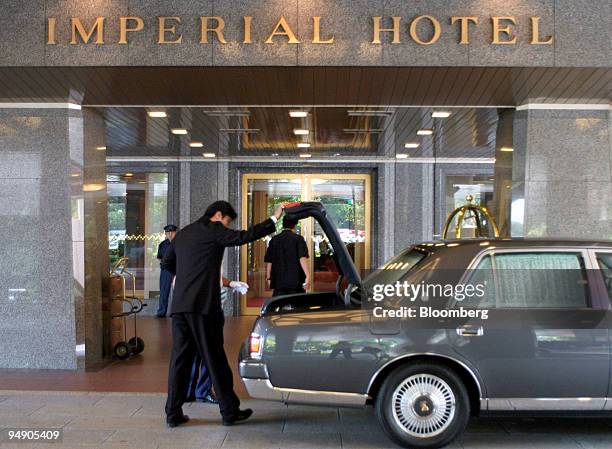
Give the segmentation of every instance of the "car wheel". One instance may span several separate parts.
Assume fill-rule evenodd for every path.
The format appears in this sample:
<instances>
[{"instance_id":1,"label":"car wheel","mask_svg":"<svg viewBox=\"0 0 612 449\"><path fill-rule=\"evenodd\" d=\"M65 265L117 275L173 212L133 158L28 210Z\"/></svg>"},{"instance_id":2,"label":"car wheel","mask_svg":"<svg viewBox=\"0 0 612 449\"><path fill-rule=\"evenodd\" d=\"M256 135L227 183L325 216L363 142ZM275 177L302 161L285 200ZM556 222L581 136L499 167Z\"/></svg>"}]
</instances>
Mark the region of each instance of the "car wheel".
<instances>
[{"instance_id":1,"label":"car wheel","mask_svg":"<svg viewBox=\"0 0 612 449\"><path fill-rule=\"evenodd\" d=\"M377 396L375 405L377 417L384 431L393 441L402 446L412 448L438 448L449 444L464 431L470 416L470 405L468 393L460 378L450 369L442 365L431 363L418 363L418 364L399 367L390 374L384 382Z\"/></svg>"}]
</instances>

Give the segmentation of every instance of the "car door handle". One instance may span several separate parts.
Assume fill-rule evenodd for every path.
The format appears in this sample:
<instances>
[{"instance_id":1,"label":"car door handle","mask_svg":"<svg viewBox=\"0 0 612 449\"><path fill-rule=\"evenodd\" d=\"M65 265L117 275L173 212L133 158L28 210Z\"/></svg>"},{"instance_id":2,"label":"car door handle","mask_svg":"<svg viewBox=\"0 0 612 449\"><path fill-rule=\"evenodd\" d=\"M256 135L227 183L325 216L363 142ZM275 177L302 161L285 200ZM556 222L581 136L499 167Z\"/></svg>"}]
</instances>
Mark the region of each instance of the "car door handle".
<instances>
[{"instance_id":1,"label":"car door handle","mask_svg":"<svg viewBox=\"0 0 612 449\"><path fill-rule=\"evenodd\" d=\"M461 326L456 329L458 335L461 336L469 337L476 336L481 336L484 334L484 330L482 326L471 326L467 325L465 326Z\"/></svg>"}]
</instances>

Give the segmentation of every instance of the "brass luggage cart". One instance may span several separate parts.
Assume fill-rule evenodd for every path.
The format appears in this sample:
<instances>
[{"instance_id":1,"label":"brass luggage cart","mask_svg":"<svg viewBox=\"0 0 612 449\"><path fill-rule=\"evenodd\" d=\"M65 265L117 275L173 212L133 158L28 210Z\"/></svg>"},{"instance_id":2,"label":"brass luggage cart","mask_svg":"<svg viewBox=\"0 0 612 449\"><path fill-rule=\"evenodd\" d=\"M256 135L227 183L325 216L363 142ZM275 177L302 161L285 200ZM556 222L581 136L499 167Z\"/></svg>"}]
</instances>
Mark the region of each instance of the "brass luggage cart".
<instances>
[{"instance_id":1,"label":"brass luggage cart","mask_svg":"<svg viewBox=\"0 0 612 449\"><path fill-rule=\"evenodd\" d=\"M114 356L120 360L124 360L143 351L145 346L144 341L138 336L137 329L137 316L147 304L135 295L135 286L136 278L134 274L127 270L129 259L126 257L121 257L115 264L110 272L110 278L120 278L121 292L117 297L113 297L112 301L121 302L120 313L111 314L112 319L122 319L122 339L114 344L113 351ZM134 335L128 340L127 320L129 316L133 316ZM131 279L132 289L131 296L128 296L126 292L126 277Z\"/></svg>"}]
</instances>

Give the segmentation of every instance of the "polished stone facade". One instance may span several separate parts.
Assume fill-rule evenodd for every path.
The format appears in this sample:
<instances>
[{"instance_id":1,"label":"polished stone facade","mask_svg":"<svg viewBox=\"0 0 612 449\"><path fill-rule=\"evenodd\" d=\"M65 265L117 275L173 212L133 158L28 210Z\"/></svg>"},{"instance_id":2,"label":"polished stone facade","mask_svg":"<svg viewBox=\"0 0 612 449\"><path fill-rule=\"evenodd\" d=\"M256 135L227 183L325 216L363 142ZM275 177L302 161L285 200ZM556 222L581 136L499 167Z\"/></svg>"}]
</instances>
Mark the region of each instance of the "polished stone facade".
<instances>
[{"instance_id":1,"label":"polished stone facade","mask_svg":"<svg viewBox=\"0 0 612 449\"><path fill-rule=\"evenodd\" d=\"M610 2L582 0L529 0L520 2L439 0L424 2L416 0L340 0L331 2L319 0L180 0L166 1L122 0L90 1L40 0L28 1L4 0L0 17L0 38L4 48L0 55L0 66L96 66L101 64L112 66L315 66L321 65L382 66L477 66L606 67L612 58L610 43ZM70 17L79 17L88 28L98 16L105 17L105 45L70 45ZM440 21L441 33L438 42L427 46L417 44L409 38L408 25L417 15L431 14ZM517 44L513 45L491 45L492 16L513 16L516 21ZM200 44L200 16L222 16L225 21L224 33L227 45L212 39L210 44ZM182 22L177 26L183 40L181 44L158 45L158 16L180 16ZM373 16L382 16L382 27L391 28L391 16L402 17L401 27L402 43L390 44L390 33L383 33L380 46L373 44ZM138 16L144 20L144 31L129 33L129 45L118 45L120 16ZM287 44L285 38L275 38L279 42L269 45L264 43L282 15L298 38L301 44ZM469 46L459 44L459 25L450 23L451 16L478 16L479 24L471 26ZM541 17L541 38L554 34L553 45L531 45L531 16ZM321 40L334 37L334 44L313 44L313 16L321 16ZM56 17L56 45L46 45L48 17ZM252 16L251 44L244 44L243 16ZM432 36L432 26L425 21L417 29L424 40Z\"/></svg>"}]
</instances>

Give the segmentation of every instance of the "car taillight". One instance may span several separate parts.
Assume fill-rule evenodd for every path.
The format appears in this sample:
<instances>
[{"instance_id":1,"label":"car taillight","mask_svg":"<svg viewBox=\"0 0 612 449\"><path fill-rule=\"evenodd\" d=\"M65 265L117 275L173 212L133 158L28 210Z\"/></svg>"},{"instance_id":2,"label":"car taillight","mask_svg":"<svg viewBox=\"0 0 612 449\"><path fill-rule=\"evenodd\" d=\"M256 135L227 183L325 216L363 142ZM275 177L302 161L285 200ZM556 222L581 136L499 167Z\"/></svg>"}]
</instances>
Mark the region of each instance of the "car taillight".
<instances>
[{"instance_id":1,"label":"car taillight","mask_svg":"<svg viewBox=\"0 0 612 449\"><path fill-rule=\"evenodd\" d=\"M259 334L252 333L250 336L249 343L249 350L251 357L254 357L259 358L261 355L260 350L261 352L261 348L262 338Z\"/></svg>"}]
</instances>

